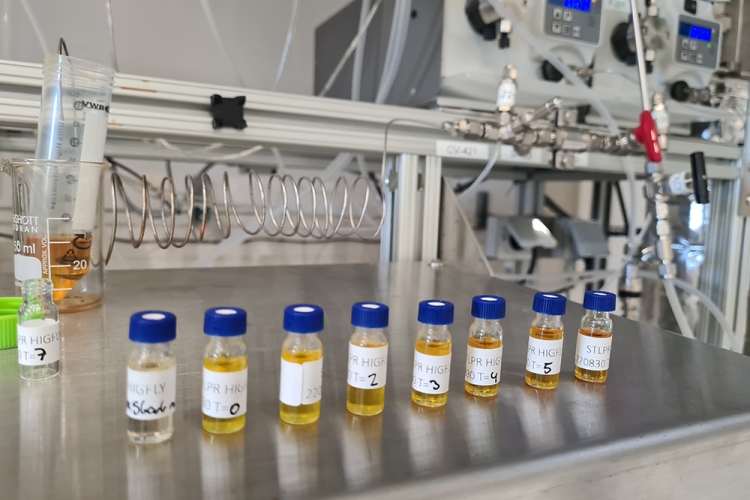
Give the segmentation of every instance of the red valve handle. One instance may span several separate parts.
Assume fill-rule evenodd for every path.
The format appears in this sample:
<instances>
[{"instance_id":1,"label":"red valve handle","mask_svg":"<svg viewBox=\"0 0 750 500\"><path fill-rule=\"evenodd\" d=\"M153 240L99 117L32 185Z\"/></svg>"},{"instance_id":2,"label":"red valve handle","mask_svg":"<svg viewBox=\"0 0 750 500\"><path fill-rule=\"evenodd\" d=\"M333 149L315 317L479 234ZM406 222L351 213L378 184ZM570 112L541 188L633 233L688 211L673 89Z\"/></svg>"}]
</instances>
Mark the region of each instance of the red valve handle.
<instances>
[{"instance_id":1,"label":"red valve handle","mask_svg":"<svg viewBox=\"0 0 750 500\"><path fill-rule=\"evenodd\" d=\"M648 160L652 162L658 163L662 161L661 149L659 145L658 136L655 123L651 114L649 111L643 111L640 116L640 125L633 131L636 139L643 144Z\"/></svg>"}]
</instances>

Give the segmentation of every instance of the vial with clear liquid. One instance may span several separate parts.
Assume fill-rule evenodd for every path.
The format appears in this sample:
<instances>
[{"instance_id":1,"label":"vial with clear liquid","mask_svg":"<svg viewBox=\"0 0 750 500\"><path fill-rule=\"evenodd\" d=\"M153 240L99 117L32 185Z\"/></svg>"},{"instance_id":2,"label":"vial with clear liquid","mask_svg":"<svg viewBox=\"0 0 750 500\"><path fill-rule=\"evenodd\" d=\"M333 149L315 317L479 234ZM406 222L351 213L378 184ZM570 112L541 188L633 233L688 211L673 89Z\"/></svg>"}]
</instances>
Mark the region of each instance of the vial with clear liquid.
<instances>
[{"instance_id":1,"label":"vial with clear liquid","mask_svg":"<svg viewBox=\"0 0 750 500\"><path fill-rule=\"evenodd\" d=\"M412 401L419 405L429 407L439 407L445 405L448 397L452 341L448 326L453 323L454 307L451 302L436 300L426 300L419 303L418 318L419 328L415 345L412 388Z\"/></svg>"},{"instance_id":2,"label":"vial with clear liquid","mask_svg":"<svg viewBox=\"0 0 750 500\"><path fill-rule=\"evenodd\" d=\"M531 324L529 338L525 381L529 386L539 389L553 389L558 387L563 345L564 327L561 319L566 310L567 299L562 295L544 292L535 293L532 310L537 313Z\"/></svg>"},{"instance_id":3,"label":"vial with clear liquid","mask_svg":"<svg viewBox=\"0 0 750 500\"><path fill-rule=\"evenodd\" d=\"M320 404L322 393L323 348L317 333L322 332L324 325L324 311L319 306L304 304L287 306L284 313L284 326L287 336L282 346L280 382L280 419L286 423L298 425L309 424L317 421L320 414Z\"/></svg>"},{"instance_id":4,"label":"vial with clear liquid","mask_svg":"<svg viewBox=\"0 0 750 500\"><path fill-rule=\"evenodd\" d=\"M376 415L382 412L384 407L388 349L388 340L385 334L389 318L389 310L386 305L378 303L357 303L352 306L351 323L356 328L350 339L347 381L347 409L355 415L366 416Z\"/></svg>"},{"instance_id":5,"label":"vial with clear liquid","mask_svg":"<svg viewBox=\"0 0 750 500\"><path fill-rule=\"evenodd\" d=\"M587 291L584 296L583 306L586 311L582 318L577 341L575 361L575 377L585 382L604 383L608 376L612 339L612 321L610 317L610 312L614 311L616 306L616 297L613 293L601 291Z\"/></svg>"},{"instance_id":6,"label":"vial with clear liquid","mask_svg":"<svg viewBox=\"0 0 750 500\"><path fill-rule=\"evenodd\" d=\"M57 376L61 369L61 355L59 313L57 308L53 302L53 283L48 279L31 279L23 282L21 288L23 299L23 303L18 312L17 338L18 342L18 359L21 378L29 380L43 380Z\"/></svg>"},{"instance_id":7,"label":"vial with clear liquid","mask_svg":"<svg viewBox=\"0 0 750 500\"><path fill-rule=\"evenodd\" d=\"M248 379L246 346L242 339L247 330L247 312L241 308L220 307L207 310L204 316L204 332L211 337L204 350L203 367L203 394L202 399L203 427L207 432L215 434L229 434L243 429L246 423L247 401L247 383Z\"/></svg>"},{"instance_id":8,"label":"vial with clear liquid","mask_svg":"<svg viewBox=\"0 0 750 500\"><path fill-rule=\"evenodd\" d=\"M506 303L502 297L496 296L475 296L472 301L472 315L474 319L469 331L465 378L465 390L470 394L481 397L492 397L498 393L500 380L503 342L503 332L500 320L505 317Z\"/></svg>"},{"instance_id":9,"label":"vial with clear liquid","mask_svg":"<svg viewBox=\"0 0 750 500\"><path fill-rule=\"evenodd\" d=\"M136 344L128 359L127 382L127 399L128 437L132 442L140 444L160 443L169 439L173 435L174 427L173 423L176 404L176 363L171 344L176 339L176 317L172 313L160 311L144 311L132 315L130 319L129 339Z\"/></svg>"}]
</instances>

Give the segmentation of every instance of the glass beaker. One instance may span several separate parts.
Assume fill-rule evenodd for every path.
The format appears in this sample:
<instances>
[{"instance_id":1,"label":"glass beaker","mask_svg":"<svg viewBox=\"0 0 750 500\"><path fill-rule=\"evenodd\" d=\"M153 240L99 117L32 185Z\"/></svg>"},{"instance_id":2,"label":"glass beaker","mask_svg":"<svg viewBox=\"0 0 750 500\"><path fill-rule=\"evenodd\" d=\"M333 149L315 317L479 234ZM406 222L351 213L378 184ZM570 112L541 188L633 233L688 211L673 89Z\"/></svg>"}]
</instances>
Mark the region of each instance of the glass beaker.
<instances>
[{"instance_id":1,"label":"glass beaker","mask_svg":"<svg viewBox=\"0 0 750 500\"><path fill-rule=\"evenodd\" d=\"M22 281L35 278L49 278L53 284L53 299L61 313L74 312L90 309L101 303L104 287L104 244L102 240L103 218L103 180L110 163L79 162L33 159L3 159L2 171L11 176L13 191L13 218L14 264L17 295ZM65 189L58 187L59 183L66 183ZM52 178L59 179L57 183L49 183Z\"/></svg>"}]
</instances>

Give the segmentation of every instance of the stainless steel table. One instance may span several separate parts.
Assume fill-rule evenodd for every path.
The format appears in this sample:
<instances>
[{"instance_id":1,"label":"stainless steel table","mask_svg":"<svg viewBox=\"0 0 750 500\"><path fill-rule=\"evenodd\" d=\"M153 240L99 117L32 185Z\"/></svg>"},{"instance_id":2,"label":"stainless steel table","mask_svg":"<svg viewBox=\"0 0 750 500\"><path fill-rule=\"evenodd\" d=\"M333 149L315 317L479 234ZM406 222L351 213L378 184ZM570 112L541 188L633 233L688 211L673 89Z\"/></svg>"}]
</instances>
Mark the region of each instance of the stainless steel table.
<instances>
[{"instance_id":1,"label":"stainless steel table","mask_svg":"<svg viewBox=\"0 0 750 500\"><path fill-rule=\"evenodd\" d=\"M24 382L17 376L16 351L0 351L0 499L86 499L311 498L334 496L433 498L731 498L744 498L750 486L750 359L649 327L616 318L611 375L605 387L573 381L573 356L581 307L569 304L561 386L554 392L536 391L524 386L523 377L532 292L524 288L450 268L433 269L421 264L397 264L386 266L367 265L113 272L108 274L105 306L89 312L63 316L63 371L59 378L43 382ZM130 345L127 336L129 314L146 309L163 309L177 313L178 406L175 437L165 444L139 447L126 441L125 368ZM203 310L218 305L241 306L249 311L249 410L246 431L228 436L210 436L201 430L201 355L206 339L202 331ZM325 307L323 413L317 425L299 428L279 424L277 397L282 311L288 303L311 302ZM390 352L385 412L379 418L357 419L345 411L346 360L350 305L359 300L377 300L391 305ZM456 304L453 365L448 405L439 411L426 411L409 403L417 302L428 297L449 300ZM471 296L483 293L501 294L508 299L501 389L498 398L481 402L463 393L463 370Z\"/></svg>"}]
</instances>

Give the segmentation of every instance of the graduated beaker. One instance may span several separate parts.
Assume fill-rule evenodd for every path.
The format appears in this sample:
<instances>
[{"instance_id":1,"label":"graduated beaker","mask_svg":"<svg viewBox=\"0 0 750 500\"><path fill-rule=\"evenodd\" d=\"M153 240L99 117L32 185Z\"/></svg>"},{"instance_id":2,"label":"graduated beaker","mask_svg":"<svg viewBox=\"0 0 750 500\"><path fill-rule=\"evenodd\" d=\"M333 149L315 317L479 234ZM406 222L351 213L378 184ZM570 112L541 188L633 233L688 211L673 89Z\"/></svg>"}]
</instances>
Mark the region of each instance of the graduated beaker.
<instances>
[{"instance_id":1,"label":"graduated beaker","mask_svg":"<svg viewBox=\"0 0 750 500\"><path fill-rule=\"evenodd\" d=\"M104 269L102 232L103 226L103 180L110 163L77 162L34 159L3 159L2 171L11 176L13 200L14 267L17 293L23 280L48 277L53 283L53 299L61 313L81 311L95 307L101 302L104 288ZM55 177L59 182L48 182Z\"/></svg>"}]
</instances>

